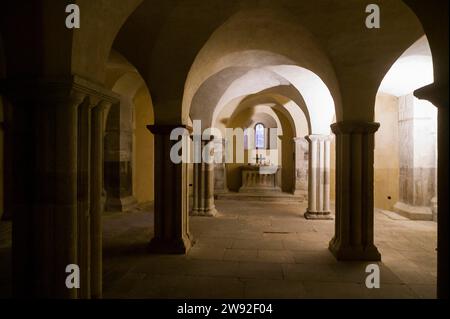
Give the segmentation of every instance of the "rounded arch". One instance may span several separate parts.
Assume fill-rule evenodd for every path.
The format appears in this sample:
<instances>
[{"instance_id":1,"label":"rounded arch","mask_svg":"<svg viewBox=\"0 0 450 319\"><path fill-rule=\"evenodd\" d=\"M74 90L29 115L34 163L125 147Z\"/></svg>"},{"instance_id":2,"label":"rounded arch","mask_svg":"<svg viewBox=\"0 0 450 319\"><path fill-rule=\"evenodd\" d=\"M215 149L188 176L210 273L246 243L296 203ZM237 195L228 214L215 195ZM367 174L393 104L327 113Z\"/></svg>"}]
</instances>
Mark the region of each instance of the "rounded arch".
<instances>
[{"instance_id":1,"label":"rounded arch","mask_svg":"<svg viewBox=\"0 0 450 319\"><path fill-rule=\"evenodd\" d=\"M252 11L243 10L233 16L217 30L213 34L198 54L189 72L186 83L183 101L183 117L187 116L193 104L194 97L202 85L212 76L230 67L243 67L253 70L255 74L259 72L268 71L274 72L273 78L289 75L288 68L277 69L277 66L286 66L301 67L314 73L326 83L325 87L329 87L335 100L338 117L340 116L340 97L336 77L332 66L327 56L310 32L301 26L288 13L278 10L271 10L261 9ZM270 28L265 24L270 21Z\"/></svg>"},{"instance_id":2,"label":"rounded arch","mask_svg":"<svg viewBox=\"0 0 450 319\"><path fill-rule=\"evenodd\" d=\"M335 114L335 103L328 89L318 76L306 69L297 66L279 65L253 69L240 67L227 68L209 78L194 96L190 113L191 119L200 119L207 127L217 122L217 116L233 101L238 102L248 96L264 93L280 93L286 95L297 104L308 119L309 131L318 134L329 134L329 127ZM291 106L290 111L296 112Z\"/></svg>"},{"instance_id":3,"label":"rounded arch","mask_svg":"<svg viewBox=\"0 0 450 319\"><path fill-rule=\"evenodd\" d=\"M384 93L399 97L400 96L405 95L434 82L433 60L430 47L426 36L424 34L408 48L401 55L391 66L383 78L378 89L378 93Z\"/></svg>"},{"instance_id":4,"label":"rounded arch","mask_svg":"<svg viewBox=\"0 0 450 319\"><path fill-rule=\"evenodd\" d=\"M151 202L154 197L154 187L153 183L154 175L153 169L154 147L153 135L145 128L149 124L153 124L154 118L153 108L150 93L143 79L135 67L124 58L120 53L113 50L110 55L106 70L106 86L119 95L120 103L113 105L105 113L105 164L105 187L107 194L106 209L125 211L131 209L137 203Z\"/></svg>"},{"instance_id":5,"label":"rounded arch","mask_svg":"<svg viewBox=\"0 0 450 319\"><path fill-rule=\"evenodd\" d=\"M282 114L287 120L290 126L290 129L294 135L294 137L302 137L308 134L308 130L309 124L305 116L294 102L282 96L276 96L265 93L259 93L261 94L250 95L242 99L239 99L238 103L231 102L228 107L224 108L222 112L217 117L213 123L213 127L221 129L231 122L235 115L245 109L251 108L257 105L263 105L271 109L276 114ZM282 128L278 135L282 135Z\"/></svg>"},{"instance_id":6,"label":"rounded arch","mask_svg":"<svg viewBox=\"0 0 450 319\"><path fill-rule=\"evenodd\" d=\"M264 124L266 128L277 128L277 135L283 135L283 127L278 116L272 108L272 105L268 104L241 104L240 107L236 108L233 113L231 117L227 120L227 127L235 127L236 123L240 123L239 126L243 128L250 128L254 129L254 126L258 123ZM238 117L244 115L246 120L242 122L238 122Z\"/></svg>"},{"instance_id":7,"label":"rounded arch","mask_svg":"<svg viewBox=\"0 0 450 319\"><path fill-rule=\"evenodd\" d=\"M436 168L437 164L437 110L430 102L417 99L414 95L415 91L434 82L433 63L430 47L425 34L412 44L393 64L382 80L378 90L374 109L375 120L381 124L375 138L374 165L374 193L375 207L382 209L393 210L410 217L410 210L417 202L431 212L431 202L436 193L436 176L427 172ZM423 175L409 173L412 171L422 171ZM386 156L390 156L392 160L385 162Z\"/></svg>"},{"instance_id":8,"label":"rounded arch","mask_svg":"<svg viewBox=\"0 0 450 319\"><path fill-rule=\"evenodd\" d=\"M114 40L122 27L135 10L139 7L143 0L115 1L112 6L111 3L102 1L77 0L76 3L80 8L81 15L80 15L82 27L73 32L71 48L71 68L72 72L85 77L95 82L105 83L106 67ZM84 52L93 50L91 49L95 47L95 55L92 55L87 59Z\"/></svg>"}]
</instances>

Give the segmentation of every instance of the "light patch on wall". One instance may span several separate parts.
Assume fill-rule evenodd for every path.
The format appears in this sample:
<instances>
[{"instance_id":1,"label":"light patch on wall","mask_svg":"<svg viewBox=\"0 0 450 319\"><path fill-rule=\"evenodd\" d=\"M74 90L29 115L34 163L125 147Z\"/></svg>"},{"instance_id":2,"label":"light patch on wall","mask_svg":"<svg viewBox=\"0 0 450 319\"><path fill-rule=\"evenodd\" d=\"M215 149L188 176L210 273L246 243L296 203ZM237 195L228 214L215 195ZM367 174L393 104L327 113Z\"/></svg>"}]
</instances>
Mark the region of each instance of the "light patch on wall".
<instances>
[{"instance_id":1,"label":"light patch on wall","mask_svg":"<svg viewBox=\"0 0 450 319\"><path fill-rule=\"evenodd\" d=\"M410 93L420 88L430 84L434 82L433 69L433 64L431 56L414 55L412 56L403 57L396 61L386 75L381 84L380 91L386 93L399 97Z\"/></svg>"}]
</instances>

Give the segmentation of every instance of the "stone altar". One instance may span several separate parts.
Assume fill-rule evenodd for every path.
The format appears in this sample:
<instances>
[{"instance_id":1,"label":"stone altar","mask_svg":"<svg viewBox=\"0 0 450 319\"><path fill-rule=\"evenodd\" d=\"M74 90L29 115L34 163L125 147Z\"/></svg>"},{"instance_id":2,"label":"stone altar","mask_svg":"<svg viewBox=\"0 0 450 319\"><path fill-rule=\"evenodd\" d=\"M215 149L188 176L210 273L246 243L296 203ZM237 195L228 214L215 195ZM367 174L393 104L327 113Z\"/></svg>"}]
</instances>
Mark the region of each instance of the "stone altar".
<instances>
[{"instance_id":1,"label":"stone altar","mask_svg":"<svg viewBox=\"0 0 450 319\"><path fill-rule=\"evenodd\" d=\"M241 166L242 185L239 190L239 193L250 193L281 192L281 170L279 166L269 165L259 165L251 164L249 165Z\"/></svg>"}]
</instances>

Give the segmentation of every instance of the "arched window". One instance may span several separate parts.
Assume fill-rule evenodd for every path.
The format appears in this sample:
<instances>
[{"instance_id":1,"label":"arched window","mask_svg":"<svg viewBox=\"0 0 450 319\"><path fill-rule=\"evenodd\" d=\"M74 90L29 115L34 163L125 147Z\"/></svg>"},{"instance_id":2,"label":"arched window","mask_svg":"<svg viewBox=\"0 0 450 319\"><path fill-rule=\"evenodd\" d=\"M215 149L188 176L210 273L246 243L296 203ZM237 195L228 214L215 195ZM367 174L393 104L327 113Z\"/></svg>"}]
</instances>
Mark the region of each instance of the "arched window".
<instances>
[{"instance_id":1,"label":"arched window","mask_svg":"<svg viewBox=\"0 0 450 319\"><path fill-rule=\"evenodd\" d=\"M264 149L265 147L265 126L261 123L257 123L255 127L255 145L256 149Z\"/></svg>"}]
</instances>

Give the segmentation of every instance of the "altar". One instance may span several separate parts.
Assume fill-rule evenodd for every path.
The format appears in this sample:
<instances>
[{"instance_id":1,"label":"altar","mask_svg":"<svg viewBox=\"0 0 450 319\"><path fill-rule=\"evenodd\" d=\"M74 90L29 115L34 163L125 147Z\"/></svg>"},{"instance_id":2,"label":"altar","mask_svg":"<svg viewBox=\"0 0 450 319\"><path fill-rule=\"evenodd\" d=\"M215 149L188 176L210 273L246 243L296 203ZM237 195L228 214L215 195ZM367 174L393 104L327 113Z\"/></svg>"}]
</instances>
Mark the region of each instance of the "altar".
<instances>
[{"instance_id":1,"label":"altar","mask_svg":"<svg viewBox=\"0 0 450 319\"><path fill-rule=\"evenodd\" d=\"M247 165L241 166L242 185L239 190L239 193L264 193L281 192L281 170L279 166L269 165L261 165L251 164Z\"/></svg>"}]
</instances>

